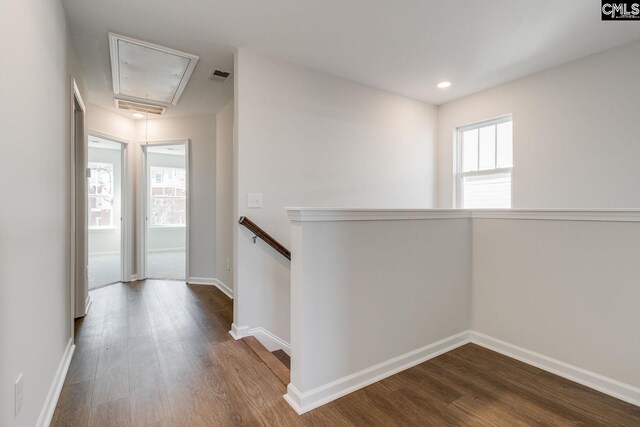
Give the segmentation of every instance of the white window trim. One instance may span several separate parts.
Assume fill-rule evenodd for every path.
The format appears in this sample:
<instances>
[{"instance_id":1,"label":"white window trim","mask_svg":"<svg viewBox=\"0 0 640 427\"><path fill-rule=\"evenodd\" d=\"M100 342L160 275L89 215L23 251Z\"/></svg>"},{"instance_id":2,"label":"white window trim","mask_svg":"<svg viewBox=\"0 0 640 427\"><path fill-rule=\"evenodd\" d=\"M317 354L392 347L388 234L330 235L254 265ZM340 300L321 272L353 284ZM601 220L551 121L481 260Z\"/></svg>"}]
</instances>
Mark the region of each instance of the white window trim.
<instances>
[{"instance_id":1,"label":"white window trim","mask_svg":"<svg viewBox=\"0 0 640 427\"><path fill-rule=\"evenodd\" d=\"M465 131L471 130L491 125L496 125L510 121L513 122L512 114L508 114L503 116L459 127L456 128L454 145L455 144L456 161L455 164L455 178L454 199L456 204L456 208L463 209L463 178L470 177L499 174L502 173L509 173L511 180L511 206L507 209L512 209L514 204L514 181L513 166L505 168L499 168L462 172L462 136ZM495 133L495 163L497 166L497 130ZM480 152L478 146L478 158Z\"/></svg>"},{"instance_id":2,"label":"white window trim","mask_svg":"<svg viewBox=\"0 0 640 427\"><path fill-rule=\"evenodd\" d=\"M110 224L97 226L88 225L88 230L112 230L117 228L115 221L114 210L113 208L110 212ZM92 164L105 165L110 166L112 171L112 191L111 196L115 201L115 164L110 162L96 161L89 161L88 164L94 163ZM103 197L99 194L87 194L87 201L92 198ZM91 210L87 208L89 213ZM115 205L112 207L115 208Z\"/></svg>"},{"instance_id":3,"label":"white window trim","mask_svg":"<svg viewBox=\"0 0 640 427\"><path fill-rule=\"evenodd\" d=\"M148 229L159 229L182 228L186 228L186 224L152 224L152 221L149 221ZM151 204L154 199L185 199L185 203L187 203L187 195L183 196L167 196L163 195L159 196L155 196L150 194L149 197L149 201ZM184 168L169 166L151 166L149 169L149 175L152 175L151 170L153 168L159 168L164 170L168 170L185 171L185 180L186 178L187 171L186 167ZM153 180L156 184L155 179L158 174L156 173L153 178ZM185 220L186 223L186 217Z\"/></svg>"},{"instance_id":4,"label":"white window trim","mask_svg":"<svg viewBox=\"0 0 640 427\"><path fill-rule=\"evenodd\" d=\"M118 227L114 225L110 226L92 226L88 227L89 230L96 231L103 231L116 230Z\"/></svg>"}]
</instances>

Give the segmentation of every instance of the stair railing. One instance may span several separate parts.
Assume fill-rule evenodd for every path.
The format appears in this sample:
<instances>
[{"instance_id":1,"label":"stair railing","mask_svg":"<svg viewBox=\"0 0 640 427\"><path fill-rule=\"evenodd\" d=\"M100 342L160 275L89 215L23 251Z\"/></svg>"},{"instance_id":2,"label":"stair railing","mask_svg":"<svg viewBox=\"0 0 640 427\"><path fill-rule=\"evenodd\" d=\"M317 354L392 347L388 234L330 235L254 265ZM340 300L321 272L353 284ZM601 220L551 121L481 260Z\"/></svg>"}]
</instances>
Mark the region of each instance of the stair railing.
<instances>
[{"instance_id":1,"label":"stair railing","mask_svg":"<svg viewBox=\"0 0 640 427\"><path fill-rule=\"evenodd\" d=\"M255 244L258 237L290 261L291 259L291 252L287 249L281 244L257 225L246 217L242 216L239 220L238 223L242 225L251 231L254 235L253 240Z\"/></svg>"}]
</instances>

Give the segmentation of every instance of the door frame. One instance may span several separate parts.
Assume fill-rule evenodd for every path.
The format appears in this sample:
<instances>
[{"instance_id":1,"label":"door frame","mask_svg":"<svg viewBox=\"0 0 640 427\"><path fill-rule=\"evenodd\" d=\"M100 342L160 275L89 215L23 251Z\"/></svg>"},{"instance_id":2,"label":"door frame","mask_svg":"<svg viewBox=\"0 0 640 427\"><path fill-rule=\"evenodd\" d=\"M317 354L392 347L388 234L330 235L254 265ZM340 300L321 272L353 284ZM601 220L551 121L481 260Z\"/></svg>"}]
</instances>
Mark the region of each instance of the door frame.
<instances>
[{"instance_id":1,"label":"door frame","mask_svg":"<svg viewBox=\"0 0 640 427\"><path fill-rule=\"evenodd\" d=\"M87 143L86 132L86 107L75 78L71 77L71 87L69 100L70 126L70 143L69 147L70 157L70 216L69 273L69 312L71 336L74 337L74 319L85 316L88 312L91 302L88 292L87 272L87 236L83 229L86 225L86 190L86 179L80 179L86 175L84 163Z\"/></svg>"},{"instance_id":2,"label":"door frame","mask_svg":"<svg viewBox=\"0 0 640 427\"><path fill-rule=\"evenodd\" d=\"M185 283L189 283L190 273L190 226L191 220L190 216L191 208L191 181L190 138L183 139L152 141L140 143L142 151L141 162L141 166L139 170L138 180L139 184L137 205L139 214L138 221L139 226L136 234L137 238L137 280L145 280L147 277L147 254L146 250L147 244L148 198L147 147L153 146L185 145L186 200L185 249Z\"/></svg>"},{"instance_id":3,"label":"door frame","mask_svg":"<svg viewBox=\"0 0 640 427\"><path fill-rule=\"evenodd\" d=\"M130 184L129 149L131 141L98 131L88 130L88 136L94 136L118 143L122 146L121 153L121 188L120 192L121 200L120 241L120 252L121 256L120 269L120 280L123 282L129 282L135 280L132 276L132 262L131 258L132 248L132 229L130 228L132 224L133 210L130 209L132 196L132 185Z\"/></svg>"}]
</instances>

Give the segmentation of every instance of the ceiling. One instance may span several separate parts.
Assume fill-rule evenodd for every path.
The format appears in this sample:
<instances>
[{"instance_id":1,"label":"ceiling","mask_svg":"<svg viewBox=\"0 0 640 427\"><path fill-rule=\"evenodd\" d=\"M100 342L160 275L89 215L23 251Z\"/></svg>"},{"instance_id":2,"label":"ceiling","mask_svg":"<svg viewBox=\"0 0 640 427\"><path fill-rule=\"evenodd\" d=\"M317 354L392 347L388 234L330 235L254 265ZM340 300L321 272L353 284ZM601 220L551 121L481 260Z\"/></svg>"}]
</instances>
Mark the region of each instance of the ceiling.
<instances>
[{"instance_id":1,"label":"ceiling","mask_svg":"<svg viewBox=\"0 0 640 427\"><path fill-rule=\"evenodd\" d=\"M132 99L139 102L149 102L158 103L162 105L177 104L182 93L199 58L190 54L139 41L110 33L110 57L114 94L121 99Z\"/></svg>"},{"instance_id":2,"label":"ceiling","mask_svg":"<svg viewBox=\"0 0 640 427\"><path fill-rule=\"evenodd\" d=\"M232 71L234 48L242 47L350 80L435 104L439 104L632 41L640 39L640 25L628 22L600 21L600 0L283 0L275 1L253 0L63 0L70 25L74 45L84 72L91 102L114 110L108 38L109 31L191 53L201 58L179 103L168 110L165 116L182 116L217 112L233 95L232 78L226 83L217 83L207 80L214 67ZM436 82L450 79L454 84L448 89L436 89Z\"/></svg>"}]
</instances>

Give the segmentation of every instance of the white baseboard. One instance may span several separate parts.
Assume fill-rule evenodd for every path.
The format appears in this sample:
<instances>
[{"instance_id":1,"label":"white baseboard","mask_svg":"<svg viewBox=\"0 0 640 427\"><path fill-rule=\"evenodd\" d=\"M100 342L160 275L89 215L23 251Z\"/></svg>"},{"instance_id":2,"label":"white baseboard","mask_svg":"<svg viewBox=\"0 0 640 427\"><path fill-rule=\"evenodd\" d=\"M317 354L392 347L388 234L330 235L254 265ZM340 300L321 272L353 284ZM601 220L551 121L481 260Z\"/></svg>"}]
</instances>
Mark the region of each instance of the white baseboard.
<instances>
[{"instance_id":1,"label":"white baseboard","mask_svg":"<svg viewBox=\"0 0 640 427\"><path fill-rule=\"evenodd\" d=\"M302 393L293 384L289 384L284 398L298 414L302 414L364 387L470 342L557 375L640 407L640 388L624 383L543 355L474 331L465 331L450 337L336 380L324 385ZM234 333L246 335L256 335L252 331L260 332L261 328L253 328L243 327Z\"/></svg>"},{"instance_id":2,"label":"white baseboard","mask_svg":"<svg viewBox=\"0 0 640 427\"><path fill-rule=\"evenodd\" d=\"M231 330L229 332L232 337L237 340L249 336L253 336L269 351L282 350L290 356L291 350L290 344L262 327L250 328L247 326L243 326L239 327L234 323Z\"/></svg>"},{"instance_id":3,"label":"white baseboard","mask_svg":"<svg viewBox=\"0 0 640 427\"><path fill-rule=\"evenodd\" d=\"M211 285L215 286L224 293L231 299L233 299L233 290L228 286L224 283L218 279L214 278L190 277L187 282L188 284L203 285Z\"/></svg>"},{"instance_id":4,"label":"white baseboard","mask_svg":"<svg viewBox=\"0 0 640 427\"><path fill-rule=\"evenodd\" d=\"M233 299L234 295L234 293L233 289L220 280L218 279L214 279L216 283L220 290L229 296L229 298Z\"/></svg>"},{"instance_id":5,"label":"white baseboard","mask_svg":"<svg viewBox=\"0 0 640 427\"><path fill-rule=\"evenodd\" d=\"M249 328L248 326L239 326L234 323L232 323L232 325L231 329L228 333L236 340L238 340L247 336L249 336L248 332Z\"/></svg>"},{"instance_id":6,"label":"white baseboard","mask_svg":"<svg viewBox=\"0 0 640 427\"><path fill-rule=\"evenodd\" d=\"M640 406L640 388L630 385L552 358L500 340L475 331L470 331L470 341L475 344L536 367L622 400L635 405Z\"/></svg>"},{"instance_id":7,"label":"white baseboard","mask_svg":"<svg viewBox=\"0 0 640 427\"><path fill-rule=\"evenodd\" d=\"M305 392L301 392L294 385L289 384L284 398L298 414L302 414L359 389L409 368L468 343L469 339L469 331L465 331L386 361Z\"/></svg>"},{"instance_id":8,"label":"white baseboard","mask_svg":"<svg viewBox=\"0 0 640 427\"><path fill-rule=\"evenodd\" d=\"M291 349L290 344L268 331L260 327L248 329L249 335L254 336L263 344L265 348L271 352L277 350L282 350L289 355L291 354Z\"/></svg>"},{"instance_id":9,"label":"white baseboard","mask_svg":"<svg viewBox=\"0 0 640 427\"><path fill-rule=\"evenodd\" d=\"M73 342L73 338L70 338L59 365L39 417L36 424L37 427L48 427L51 423L56 406L65 380L68 369L70 365L75 348Z\"/></svg>"}]
</instances>

